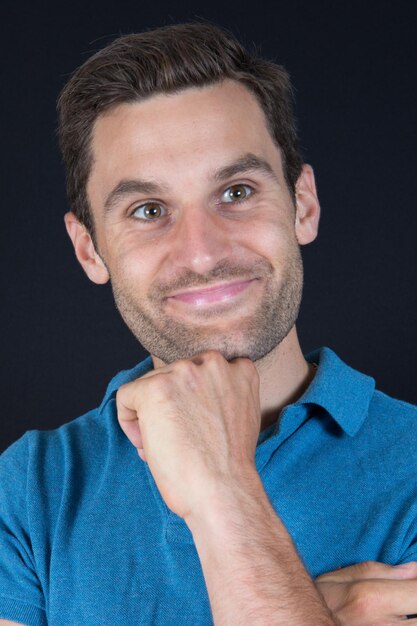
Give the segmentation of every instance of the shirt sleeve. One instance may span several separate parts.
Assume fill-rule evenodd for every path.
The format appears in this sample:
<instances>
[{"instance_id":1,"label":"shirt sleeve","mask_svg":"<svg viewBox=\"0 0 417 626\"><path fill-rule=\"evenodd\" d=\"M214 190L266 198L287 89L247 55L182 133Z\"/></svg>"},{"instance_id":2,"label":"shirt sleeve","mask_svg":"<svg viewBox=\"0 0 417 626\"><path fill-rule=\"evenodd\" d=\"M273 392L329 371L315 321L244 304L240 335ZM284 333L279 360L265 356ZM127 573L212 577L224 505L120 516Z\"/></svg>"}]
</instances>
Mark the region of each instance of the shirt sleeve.
<instances>
[{"instance_id":1,"label":"shirt sleeve","mask_svg":"<svg viewBox=\"0 0 417 626\"><path fill-rule=\"evenodd\" d=\"M0 455L0 618L24 624L28 626L47 626L44 595L36 571L36 565L31 543L31 536L27 502L28 458L28 433ZM29 480L37 480L32 475Z\"/></svg>"}]
</instances>

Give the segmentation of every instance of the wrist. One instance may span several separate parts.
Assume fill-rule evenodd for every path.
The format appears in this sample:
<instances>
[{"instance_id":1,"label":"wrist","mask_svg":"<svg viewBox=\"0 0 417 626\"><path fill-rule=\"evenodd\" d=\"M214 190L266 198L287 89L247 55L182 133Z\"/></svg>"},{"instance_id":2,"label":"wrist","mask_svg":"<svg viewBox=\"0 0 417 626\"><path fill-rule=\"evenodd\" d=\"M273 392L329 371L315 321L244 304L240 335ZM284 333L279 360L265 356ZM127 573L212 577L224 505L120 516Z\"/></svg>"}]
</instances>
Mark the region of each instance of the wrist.
<instances>
[{"instance_id":1,"label":"wrist","mask_svg":"<svg viewBox=\"0 0 417 626\"><path fill-rule=\"evenodd\" d=\"M211 536L224 537L230 534L235 537L237 527L247 524L248 516L252 518L258 513L264 513L267 508L271 508L261 480L255 467L249 469L236 480L230 478L226 481L217 481L205 486L204 496L184 519L193 535L196 542L201 534L206 540Z\"/></svg>"},{"instance_id":2,"label":"wrist","mask_svg":"<svg viewBox=\"0 0 417 626\"><path fill-rule=\"evenodd\" d=\"M293 626L306 623L336 626L314 584L303 567L292 541L284 525L270 503L258 474L242 481L217 484L213 491L207 493L205 505L193 511L185 520L191 530L202 567L213 610L214 622L219 614L218 623L287 624Z\"/></svg>"}]
</instances>

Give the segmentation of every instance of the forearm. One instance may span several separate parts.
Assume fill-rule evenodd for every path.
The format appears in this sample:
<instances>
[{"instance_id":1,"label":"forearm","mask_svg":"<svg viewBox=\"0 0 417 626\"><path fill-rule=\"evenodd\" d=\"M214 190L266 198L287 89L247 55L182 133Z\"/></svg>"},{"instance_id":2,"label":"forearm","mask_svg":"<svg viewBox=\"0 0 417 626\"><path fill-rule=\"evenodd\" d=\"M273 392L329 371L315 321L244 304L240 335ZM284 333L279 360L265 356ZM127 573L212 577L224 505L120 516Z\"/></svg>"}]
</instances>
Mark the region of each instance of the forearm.
<instances>
[{"instance_id":1,"label":"forearm","mask_svg":"<svg viewBox=\"0 0 417 626\"><path fill-rule=\"evenodd\" d=\"M303 566L285 528L269 503L254 464L255 449L261 423L259 377L254 363L248 359L235 359L229 362L218 352L208 351L188 360L178 361L156 370L119 388L117 395L118 416L121 426L143 453L161 495L168 507L186 521L192 533L201 562L216 626L309 626L334 626L335 622ZM132 431L132 423L140 430L140 437Z\"/></svg>"},{"instance_id":2,"label":"forearm","mask_svg":"<svg viewBox=\"0 0 417 626\"><path fill-rule=\"evenodd\" d=\"M258 478L258 485L255 480L250 490L226 489L220 496L216 495L202 513L187 521L192 532L203 570L212 610L214 622L217 626L251 625L256 626L271 626L284 624L288 626L334 626L338 623L332 616L302 564L288 533L273 509Z\"/></svg>"}]
</instances>

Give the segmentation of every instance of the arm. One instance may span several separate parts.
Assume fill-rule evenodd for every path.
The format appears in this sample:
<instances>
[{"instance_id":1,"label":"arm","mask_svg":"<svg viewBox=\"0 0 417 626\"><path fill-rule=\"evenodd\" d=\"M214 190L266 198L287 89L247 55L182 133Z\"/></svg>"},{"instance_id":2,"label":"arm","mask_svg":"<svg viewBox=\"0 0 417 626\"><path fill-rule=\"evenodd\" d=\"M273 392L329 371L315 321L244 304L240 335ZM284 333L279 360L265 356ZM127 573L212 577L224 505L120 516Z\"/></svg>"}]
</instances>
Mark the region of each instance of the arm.
<instances>
[{"instance_id":1,"label":"arm","mask_svg":"<svg viewBox=\"0 0 417 626\"><path fill-rule=\"evenodd\" d=\"M161 494L169 508L186 521L193 535L205 578L215 624L231 626L238 624L304 626L331 626L336 624L322 598L303 566L284 526L270 504L256 470L254 457L260 426L259 382L255 366L247 359L237 359L229 364L219 353L208 352L187 361L180 361L156 370L120 388L117 395L118 415L122 429L138 449L142 459L146 460Z\"/></svg>"},{"instance_id":2,"label":"arm","mask_svg":"<svg viewBox=\"0 0 417 626\"><path fill-rule=\"evenodd\" d=\"M197 517L186 520L191 529L202 566L209 595L215 625L249 624L256 626L271 626L284 624L288 626L311 625L329 626L338 623L332 616L300 561L289 534L270 504L258 475L255 475L251 492L234 489Z\"/></svg>"},{"instance_id":3,"label":"arm","mask_svg":"<svg viewBox=\"0 0 417 626\"><path fill-rule=\"evenodd\" d=\"M0 624L46 624L42 587L34 566L35 561L32 546L32 540L29 523L27 487L33 481L28 480L28 470L30 439L31 434L26 434L0 455L0 616Z\"/></svg>"},{"instance_id":4,"label":"arm","mask_svg":"<svg viewBox=\"0 0 417 626\"><path fill-rule=\"evenodd\" d=\"M6 620L4 620L0 619L0 626L24 626L24 625L16 623L17 622L13 622Z\"/></svg>"}]
</instances>

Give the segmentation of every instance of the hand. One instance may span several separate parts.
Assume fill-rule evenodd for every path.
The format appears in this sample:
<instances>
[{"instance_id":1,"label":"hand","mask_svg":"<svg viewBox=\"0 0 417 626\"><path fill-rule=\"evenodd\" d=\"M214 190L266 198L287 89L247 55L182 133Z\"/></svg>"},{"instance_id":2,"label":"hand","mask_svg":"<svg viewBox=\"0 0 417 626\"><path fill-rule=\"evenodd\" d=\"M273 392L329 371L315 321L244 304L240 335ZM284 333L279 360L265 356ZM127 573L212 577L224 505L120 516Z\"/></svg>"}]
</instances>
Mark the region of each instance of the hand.
<instances>
[{"instance_id":1,"label":"hand","mask_svg":"<svg viewBox=\"0 0 417 626\"><path fill-rule=\"evenodd\" d=\"M188 360L180 360L152 371L141 378L122 386L118 391L116 398L118 415L121 427L138 451L141 458L147 462L161 494L169 508L184 519L215 498L220 491L231 492L245 480L250 484L259 481L254 462L255 449L260 427L259 377L255 366L249 359L239 358L228 363L219 352L209 351L198 355Z\"/></svg>"},{"instance_id":2,"label":"hand","mask_svg":"<svg viewBox=\"0 0 417 626\"><path fill-rule=\"evenodd\" d=\"M403 566L394 567L378 562L369 561L328 573L318 577L315 582L327 605L339 621L342 626L390 626L407 621L407 625L417 624L417 619L407 619L407 615L417 614L417 562L412 562Z\"/></svg>"}]
</instances>

